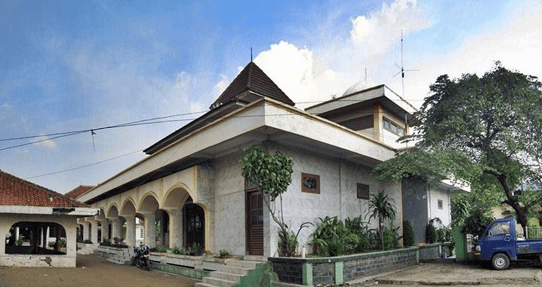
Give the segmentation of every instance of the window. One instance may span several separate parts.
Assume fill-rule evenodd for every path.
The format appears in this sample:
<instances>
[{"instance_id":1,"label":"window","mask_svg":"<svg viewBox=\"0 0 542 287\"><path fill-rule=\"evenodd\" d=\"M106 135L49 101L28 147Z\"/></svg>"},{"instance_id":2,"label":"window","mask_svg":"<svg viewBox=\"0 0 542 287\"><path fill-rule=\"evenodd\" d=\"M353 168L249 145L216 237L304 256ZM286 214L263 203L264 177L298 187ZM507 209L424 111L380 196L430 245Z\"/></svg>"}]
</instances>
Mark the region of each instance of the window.
<instances>
[{"instance_id":1,"label":"window","mask_svg":"<svg viewBox=\"0 0 542 287\"><path fill-rule=\"evenodd\" d=\"M320 192L320 180L319 175L317 175L302 173L301 179L302 191L303 192L319 194Z\"/></svg>"},{"instance_id":2,"label":"window","mask_svg":"<svg viewBox=\"0 0 542 287\"><path fill-rule=\"evenodd\" d=\"M442 211L443 207L443 200L439 199L438 202L438 209L441 209Z\"/></svg>"},{"instance_id":3,"label":"window","mask_svg":"<svg viewBox=\"0 0 542 287\"><path fill-rule=\"evenodd\" d=\"M357 186L357 198L360 199L369 199L369 185L358 183Z\"/></svg>"},{"instance_id":4,"label":"window","mask_svg":"<svg viewBox=\"0 0 542 287\"><path fill-rule=\"evenodd\" d=\"M140 230L140 238L144 238L144 230L142 227Z\"/></svg>"},{"instance_id":5,"label":"window","mask_svg":"<svg viewBox=\"0 0 542 287\"><path fill-rule=\"evenodd\" d=\"M365 129L372 128L374 125L373 119L373 115L368 115L362 117L356 118L339 123L340 124L350 129L357 131Z\"/></svg>"},{"instance_id":6,"label":"window","mask_svg":"<svg viewBox=\"0 0 542 287\"><path fill-rule=\"evenodd\" d=\"M492 236L499 235L509 234L510 233L510 229L509 222L501 222L494 224L490 229L488 235Z\"/></svg>"},{"instance_id":7,"label":"window","mask_svg":"<svg viewBox=\"0 0 542 287\"><path fill-rule=\"evenodd\" d=\"M404 136L405 134L405 129L399 125L396 124L388 119L384 117L383 120L383 128L391 132L400 136Z\"/></svg>"}]
</instances>

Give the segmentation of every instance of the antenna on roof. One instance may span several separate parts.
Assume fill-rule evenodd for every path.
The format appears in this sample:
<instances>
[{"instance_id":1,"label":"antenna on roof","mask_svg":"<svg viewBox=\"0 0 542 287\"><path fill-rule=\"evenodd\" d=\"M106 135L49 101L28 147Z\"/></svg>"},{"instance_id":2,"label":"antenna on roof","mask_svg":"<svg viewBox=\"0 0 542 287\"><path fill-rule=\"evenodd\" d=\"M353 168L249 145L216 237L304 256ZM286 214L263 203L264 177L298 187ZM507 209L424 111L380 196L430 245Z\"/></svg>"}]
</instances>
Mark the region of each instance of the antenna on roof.
<instances>
[{"instance_id":1,"label":"antenna on roof","mask_svg":"<svg viewBox=\"0 0 542 287\"><path fill-rule=\"evenodd\" d=\"M253 61L252 46L251 48L250 52L251 62Z\"/></svg>"},{"instance_id":2,"label":"antenna on roof","mask_svg":"<svg viewBox=\"0 0 542 287\"><path fill-rule=\"evenodd\" d=\"M403 31L401 28L401 66L399 66L396 62L395 64L400 70L400 72L399 72L392 77L394 77L400 74L401 74L402 82L402 94L403 98L406 98L405 93L404 81L405 73L407 71L420 71L416 69L412 70L407 70L404 69L403 54Z\"/></svg>"}]
</instances>

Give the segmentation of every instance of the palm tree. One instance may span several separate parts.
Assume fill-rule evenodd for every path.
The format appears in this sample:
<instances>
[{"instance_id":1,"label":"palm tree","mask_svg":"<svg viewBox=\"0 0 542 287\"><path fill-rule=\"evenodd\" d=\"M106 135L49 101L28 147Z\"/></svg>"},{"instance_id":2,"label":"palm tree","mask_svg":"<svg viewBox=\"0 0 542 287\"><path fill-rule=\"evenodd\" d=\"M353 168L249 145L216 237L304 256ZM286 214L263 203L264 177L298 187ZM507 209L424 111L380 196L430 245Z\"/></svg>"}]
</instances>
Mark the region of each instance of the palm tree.
<instances>
[{"instance_id":1,"label":"palm tree","mask_svg":"<svg viewBox=\"0 0 542 287\"><path fill-rule=\"evenodd\" d=\"M388 196L383 189L377 193L373 195L369 202L369 212L373 211L369 218L369 219L378 218L378 229L381 240L382 248L384 248L383 223L386 219L392 221L396 218L396 210L392 203L393 199Z\"/></svg>"}]
</instances>

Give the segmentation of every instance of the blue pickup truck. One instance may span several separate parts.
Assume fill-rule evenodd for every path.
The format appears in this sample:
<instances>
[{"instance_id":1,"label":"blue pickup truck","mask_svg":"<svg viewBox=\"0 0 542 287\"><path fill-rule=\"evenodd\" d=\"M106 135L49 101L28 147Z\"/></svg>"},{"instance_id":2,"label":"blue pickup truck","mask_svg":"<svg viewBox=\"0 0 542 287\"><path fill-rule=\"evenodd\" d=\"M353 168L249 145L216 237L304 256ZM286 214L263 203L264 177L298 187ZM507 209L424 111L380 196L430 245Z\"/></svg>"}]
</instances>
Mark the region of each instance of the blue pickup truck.
<instances>
[{"instance_id":1,"label":"blue pickup truck","mask_svg":"<svg viewBox=\"0 0 542 287\"><path fill-rule=\"evenodd\" d=\"M508 268L511 261L529 260L532 261L542 261L542 239L530 239L518 238L516 234L516 223L513 217L495 220L489 224L479 241L475 249L474 256L483 261L490 261L494 269L499 270L504 270Z\"/></svg>"}]
</instances>

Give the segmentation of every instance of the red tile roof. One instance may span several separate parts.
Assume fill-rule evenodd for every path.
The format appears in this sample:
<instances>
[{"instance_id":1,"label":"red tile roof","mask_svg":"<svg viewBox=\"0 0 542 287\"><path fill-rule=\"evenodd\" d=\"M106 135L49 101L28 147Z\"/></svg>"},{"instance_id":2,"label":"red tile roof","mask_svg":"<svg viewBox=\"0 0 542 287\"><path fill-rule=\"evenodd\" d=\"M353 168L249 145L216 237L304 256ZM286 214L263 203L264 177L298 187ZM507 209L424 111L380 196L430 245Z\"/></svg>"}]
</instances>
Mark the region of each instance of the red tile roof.
<instances>
[{"instance_id":1,"label":"red tile roof","mask_svg":"<svg viewBox=\"0 0 542 287\"><path fill-rule=\"evenodd\" d=\"M96 186L87 186L81 185L79 186L65 194L65 196L72 197L70 198L75 198L81 195L87 191L95 187Z\"/></svg>"},{"instance_id":2,"label":"red tile roof","mask_svg":"<svg viewBox=\"0 0 542 287\"><path fill-rule=\"evenodd\" d=\"M0 205L29 206L52 207L88 207L88 205L75 200L69 197L32 183L7 173L0 170Z\"/></svg>"}]
</instances>

